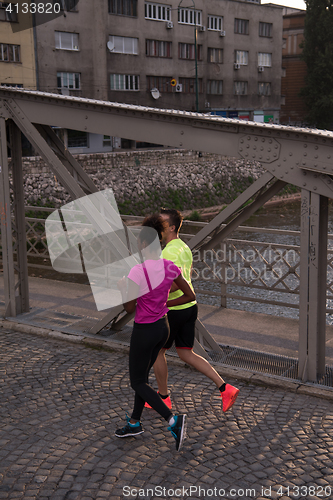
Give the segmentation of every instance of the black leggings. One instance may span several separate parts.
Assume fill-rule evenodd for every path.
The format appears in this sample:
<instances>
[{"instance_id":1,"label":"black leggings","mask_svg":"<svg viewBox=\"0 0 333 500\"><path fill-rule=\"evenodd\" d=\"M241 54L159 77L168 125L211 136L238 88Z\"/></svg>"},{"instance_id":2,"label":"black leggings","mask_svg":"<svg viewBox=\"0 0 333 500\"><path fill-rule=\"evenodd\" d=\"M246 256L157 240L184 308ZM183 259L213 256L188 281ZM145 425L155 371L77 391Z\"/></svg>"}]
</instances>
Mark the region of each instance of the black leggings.
<instances>
[{"instance_id":1,"label":"black leggings","mask_svg":"<svg viewBox=\"0 0 333 500\"><path fill-rule=\"evenodd\" d=\"M135 420L140 420L145 401L167 421L173 415L157 393L148 383L149 372L155 361L160 350L164 345L169 335L169 324L166 316L153 323L134 323L130 344L129 361L129 369L131 386L135 392L134 407L131 418Z\"/></svg>"}]
</instances>

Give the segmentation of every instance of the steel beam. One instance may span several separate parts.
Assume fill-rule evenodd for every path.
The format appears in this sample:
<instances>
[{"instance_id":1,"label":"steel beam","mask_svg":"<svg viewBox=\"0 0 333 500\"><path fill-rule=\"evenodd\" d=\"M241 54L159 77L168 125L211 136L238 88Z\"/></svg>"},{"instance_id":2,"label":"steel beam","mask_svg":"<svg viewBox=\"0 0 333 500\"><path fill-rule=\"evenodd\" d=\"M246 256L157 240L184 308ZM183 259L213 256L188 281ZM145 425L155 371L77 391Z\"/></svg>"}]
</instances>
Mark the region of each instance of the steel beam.
<instances>
[{"instance_id":1,"label":"steel beam","mask_svg":"<svg viewBox=\"0 0 333 500\"><path fill-rule=\"evenodd\" d=\"M238 210L242 209L243 205L247 202L267 185L274 177L268 172L266 172L242 193L229 205L221 212L206 226L197 233L188 243L188 244L192 251L202 246L207 237L211 235L213 231L217 232L221 224L222 224L235 214Z\"/></svg>"},{"instance_id":2,"label":"steel beam","mask_svg":"<svg viewBox=\"0 0 333 500\"><path fill-rule=\"evenodd\" d=\"M4 284L5 306L5 316L16 316L17 312L16 306L15 289L15 274L14 267L13 244L10 195L9 178L8 158L7 149L7 139L6 122L4 118L0 118L0 206L1 228L2 259L3 263Z\"/></svg>"},{"instance_id":3,"label":"steel beam","mask_svg":"<svg viewBox=\"0 0 333 500\"><path fill-rule=\"evenodd\" d=\"M224 228L219 231L214 233L213 237L208 241L206 243L202 243L200 247L200 253L204 251L215 247L217 244L222 242L230 234L240 225L244 222L254 213L260 208L269 200L281 190L286 184L285 182L278 180L264 192L259 194L255 200L251 204L244 207L238 215L229 222L227 224ZM206 227L209 229L210 222ZM236 200L240 199L238 197Z\"/></svg>"},{"instance_id":4,"label":"steel beam","mask_svg":"<svg viewBox=\"0 0 333 500\"><path fill-rule=\"evenodd\" d=\"M333 174L333 132L296 128L250 122L245 122L200 114L173 110L165 110L51 94L6 88L0 90L0 115L10 108L27 115L32 123L75 129L93 133L125 136L130 139L149 141L166 145L243 158L247 160L261 162L270 173L276 178L328 197L333 197L333 182L329 176Z\"/></svg>"},{"instance_id":5,"label":"steel beam","mask_svg":"<svg viewBox=\"0 0 333 500\"><path fill-rule=\"evenodd\" d=\"M327 241L328 219L328 199L315 193L302 191L301 219L301 261L300 286L299 361L299 377L303 380L309 380L315 382L325 374L325 342L326 320L326 290L327 268Z\"/></svg>"},{"instance_id":6,"label":"steel beam","mask_svg":"<svg viewBox=\"0 0 333 500\"><path fill-rule=\"evenodd\" d=\"M16 234L17 261L18 281L16 285L17 293L16 300L17 310L17 314L23 313L29 311L29 293L28 276L27 253L26 230L23 181L22 162L22 156L21 133L17 126L11 120L9 124L10 138L11 160L13 179L14 207Z\"/></svg>"},{"instance_id":7,"label":"steel beam","mask_svg":"<svg viewBox=\"0 0 333 500\"><path fill-rule=\"evenodd\" d=\"M71 154L50 126L35 124L37 130L43 137L57 156L62 163L73 177L74 179L87 195L99 191L89 176L83 169L79 163Z\"/></svg>"},{"instance_id":8,"label":"steel beam","mask_svg":"<svg viewBox=\"0 0 333 500\"><path fill-rule=\"evenodd\" d=\"M74 199L84 196L85 193L51 149L45 140L40 134L22 110L14 103L4 103L5 106L9 115L35 148L41 155L46 163L48 164L59 180L69 193Z\"/></svg>"}]
</instances>

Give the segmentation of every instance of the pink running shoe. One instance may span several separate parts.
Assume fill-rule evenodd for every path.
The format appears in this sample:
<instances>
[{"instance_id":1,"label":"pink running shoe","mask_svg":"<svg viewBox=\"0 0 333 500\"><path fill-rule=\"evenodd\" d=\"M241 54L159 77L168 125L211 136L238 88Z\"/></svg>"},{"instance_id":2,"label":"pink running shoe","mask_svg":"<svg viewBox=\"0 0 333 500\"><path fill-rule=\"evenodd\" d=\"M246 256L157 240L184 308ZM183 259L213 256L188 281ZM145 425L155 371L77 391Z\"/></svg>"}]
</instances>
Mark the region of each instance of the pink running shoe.
<instances>
[{"instance_id":1,"label":"pink running shoe","mask_svg":"<svg viewBox=\"0 0 333 500\"><path fill-rule=\"evenodd\" d=\"M172 403L169 395L166 399L162 399L161 397L162 400L166 405L169 409L172 409ZM152 408L146 401L145 406L145 408ZM159 395L159 392L158 393Z\"/></svg>"},{"instance_id":2,"label":"pink running shoe","mask_svg":"<svg viewBox=\"0 0 333 500\"><path fill-rule=\"evenodd\" d=\"M225 412L231 408L231 407L235 402L239 393L239 389L229 384L226 384L225 390L221 394L223 406L223 412Z\"/></svg>"}]
</instances>

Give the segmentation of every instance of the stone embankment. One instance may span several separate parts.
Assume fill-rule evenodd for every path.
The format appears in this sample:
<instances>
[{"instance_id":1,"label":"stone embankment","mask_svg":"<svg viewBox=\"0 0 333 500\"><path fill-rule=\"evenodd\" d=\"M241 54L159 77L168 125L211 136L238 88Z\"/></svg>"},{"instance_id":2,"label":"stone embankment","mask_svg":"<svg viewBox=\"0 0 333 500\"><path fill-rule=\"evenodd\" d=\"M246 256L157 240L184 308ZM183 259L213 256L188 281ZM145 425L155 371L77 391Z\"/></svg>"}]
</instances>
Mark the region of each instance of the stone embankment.
<instances>
[{"instance_id":1,"label":"stone embankment","mask_svg":"<svg viewBox=\"0 0 333 500\"><path fill-rule=\"evenodd\" d=\"M229 203L241 192L260 176L263 170L259 163L212 154L181 150L165 149L161 150L137 151L83 155L74 156L100 190L113 188L121 213L141 215L157 209L162 205L175 207L184 210L190 210ZM23 166L24 172L25 200L26 204L48 205L58 207L70 201L70 196L60 184L56 177L39 157L24 158Z\"/></svg>"}]
</instances>

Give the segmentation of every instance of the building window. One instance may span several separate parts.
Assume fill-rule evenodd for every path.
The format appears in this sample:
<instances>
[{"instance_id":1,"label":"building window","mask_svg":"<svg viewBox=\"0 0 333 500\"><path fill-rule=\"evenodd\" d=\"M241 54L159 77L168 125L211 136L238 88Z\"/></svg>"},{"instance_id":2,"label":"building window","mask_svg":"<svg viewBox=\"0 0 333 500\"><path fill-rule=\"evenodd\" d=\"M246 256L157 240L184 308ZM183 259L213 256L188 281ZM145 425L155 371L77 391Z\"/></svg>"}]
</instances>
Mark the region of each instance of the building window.
<instances>
[{"instance_id":1,"label":"building window","mask_svg":"<svg viewBox=\"0 0 333 500\"><path fill-rule=\"evenodd\" d=\"M76 33L72 33L55 31L55 48L59 49L68 50L74 50L78 51L79 50L79 46L78 41L79 35Z\"/></svg>"},{"instance_id":2,"label":"building window","mask_svg":"<svg viewBox=\"0 0 333 500\"><path fill-rule=\"evenodd\" d=\"M0 61L5 62L20 62L20 46L18 45L6 44L1 43L0 46Z\"/></svg>"},{"instance_id":3,"label":"building window","mask_svg":"<svg viewBox=\"0 0 333 500\"><path fill-rule=\"evenodd\" d=\"M112 145L112 136L107 135L103 135L103 147L111 147Z\"/></svg>"},{"instance_id":4,"label":"building window","mask_svg":"<svg viewBox=\"0 0 333 500\"><path fill-rule=\"evenodd\" d=\"M271 67L272 63L272 54L270 53L258 53L258 66L269 67Z\"/></svg>"},{"instance_id":5,"label":"building window","mask_svg":"<svg viewBox=\"0 0 333 500\"><path fill-rule=\"evenodd\" d=\"M68 147L71 148L84 147L88 147L88 136L87 132L78 131L74 130L67 129Z\"/></svg>"},{"instance_id":6,"label":"building window","mask_svg":"<svg viewBox=\"0 0 333 500\"><path fill-rule=\"evenodd\" d=\"M78 90L80 89L80 73L61 72L57 72L57 85L58 89L67 88L67 89Z\"/></svg>"},{"instance_id":7,"label":"building window","mask_svg":"<svg viewBox=\"0 0 333 500\"><path fill-rule=\"evenodd\" d=\"M153 40L146 39L146 56L153 57L158 57L171 58L171 52L172 42Z\"/></svg>"},{"instance_id":8,"label":"building window","mask_svg":"<svg viewBox=\"0 0 333 500\"><path fill-rule=\"evenodd\" d=\"M145 18L147 19L161 21L170 21L171 19L171 7L167 5L153 3L149 2L145 2Z\"/></svg>"},{"instance_id":9,"label":"building window","mask_svg":"<svg viewBox=\"0 0 333 500\"><path fill-rule=\"evenodd\" d=\"M182 86L182 92L185 93L195 94L196 92L196 79L194 78L179 78L179 82ZM199 78L198 81L198 93L203 93L203 82L201 78Z\"/></svg>"},{"instance_id":10,"label":"building window","mask_svg":"<svg viewBox=\"0 0 333 500\"><path fill-rule=\"evenodd\" d=\"M243 34L247 35L249 32L249 22L248 20L240 19L235 18L234 23L234 33Z\"/></svg>"},{"instance_id":11,"label":"building window","mask_svg":"<svg viewBox=\"0 0 333 500\"><path fill-rule=\"evenodd\" d=\"M223 17L219 16L213 16L209 15L208 18L208 30L222 31L223 29Z\"/></svg>"},{"instance_id":12,"label":"building window","mask_svg":"<svg viewBox=\"0 0 333 500\"><path fill-rule=\"evenodd\" d=\"M271 83L267 82L258 82L258 93L259 95L270 96L271 94Z\"/></svg>"},{"instance_id":13,"label":"building window","mask_svg":"<svg viewBox=\"0 0 333 500\"><path fill-rule=\"evenodd\" d=\"M248 51L244 51L236 50L235 53L235 60L234 62L239 64L242 65L248 65L248 56L249 52Z\"/></svg>"},{"instance_id":14,"label":"building window","mask_svg":"<svg viewBox=\"0 0 333 500\"><path fill-rule=\"evenodd\" d=\"M244 81L234 81L234 95L247 95L247 92L248 82Z\"/></svg>"},{"instance_id":15,"label":"building window","mask_svg":"<svg viewBox=\"0 0 333 500\"><path fill-rule=\"evenodd\" d=\"M150 90L154 88L157 88L160 92L165 93L169 93L173 92L173 88L171 84L172 77L154 76L147 76L146 81L147 85L147 89Z\"/></svg>"},{"instance_id":16,"label":"building window","mask_svg":"<svg viewBox=\"0 0 333 500\"><path fill-rule=\"evenodd\" d=\"M140 76L136 75L111 74L110 77L110 89L113 90L134 91L138 91L139 89L139 77Z\"/></svg>"},{"instance_id":17,"label":"building window","mask_svg":"<svg viewBox=\"0 0 333 500\"><path fill-rule=\"evenodd\" d=\"M125 37L121 36L109 36L109 41L113 44L113 48L110 52L117 53L137 55L138 53L138 38Z\"/></svg>"},{"instance_id":18,"label":"building window","mask_svg":"<svg viewBox=\"0 0 333 500\"><path fill-rule=\"evenodd\" d=\"M189 8L181 8L179 9L178 10L178 23L183 24L185 24L201 26L202 22L202 11Z\"/></svg>"},{"instance_id":19,"label":"building window","mask_svg":"<svg viewBox=\"0 0 333 500\"><path fill-rule=\"evenodd\" d=\"M223 63L223 49L215 48L210 48L209 46L208 51L208 62L213 63Z\"/></svg>"},{"instance_id":20,"label":"building window","mask_svg":"<svg viewBox=\"0 0 333 500\"><path fill-rule=\"evenodd\" d=\"M195 60L195 44L181 43L179 43L179 59L182 59ZM202 45L197 45L197 58L198 60L202 60Z\"/></svg>"},{"instance_id":21,"label":"building window","mask_svg":"<svg viewBox=\"0 0 333 500\"><path fill-rule=\"evenodd\" d=\"M54 4L58 3L60 6L61 10L71 12L76 12L78 11L77 7L79 0L54 0Z\"/></svg>"},{"instance_id":22,"label":"building window","mask_svg":"<svg viewBox=\"0 0 333 500\"><path fill-rule=\"evenodd\" d=\"M223 80L208 80L207 83L207 94L218 95L222 95Z\"/></svg>"},{"instance_id":23,"label":"building window","mask_svg":"<svg viewBox=\"0 0 333 500\"><path fill-rule=\"evenodd\" d=\"M0 21L14 22L18 22L17 8L14 6L17 4L12 4L5 2L0 2Z\"/></svg>"},{"instance_id":24,"label":"building window","mask_svg":"<svg viewBox=\"0 0 333 500\"><path fill-rule=\"evenodd\" d=\"M109 6L109 13L112 14L127 16L133 17L137 17L137 0L109 0L108 4Z\"/></svg>"},{"instance_id":25,"label":"building window","mask_svg":"<svg viewBox=\"0 0 333 500\"><path fill-rule=\"evenodd\" d=\"M260 22L259 23L259 36L264 37L272 37L272 23Z\"/></svg>"}]
</instances>

